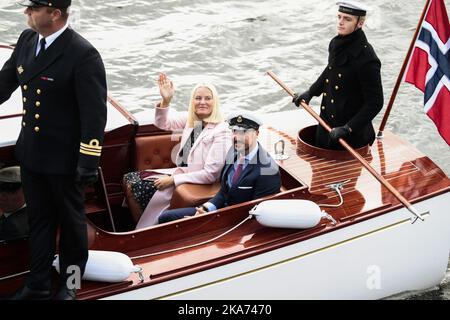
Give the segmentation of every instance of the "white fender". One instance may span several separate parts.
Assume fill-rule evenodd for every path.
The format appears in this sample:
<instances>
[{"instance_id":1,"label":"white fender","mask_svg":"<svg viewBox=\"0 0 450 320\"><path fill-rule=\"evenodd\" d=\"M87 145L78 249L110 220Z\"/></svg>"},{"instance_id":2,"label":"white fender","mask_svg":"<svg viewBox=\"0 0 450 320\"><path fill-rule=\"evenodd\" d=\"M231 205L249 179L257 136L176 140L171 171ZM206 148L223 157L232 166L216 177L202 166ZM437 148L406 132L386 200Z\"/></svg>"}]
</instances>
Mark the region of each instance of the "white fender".
<instances>
[{"instance_id":1,"label":"white fender","mask_svg":"<svg viewBox=\"0 0 450 320\"><path fill-rule=\"evenodd\" d=\"M268 227L283 228L294 228L305 229L314 227L319 224L321 218L329 216L324 212L322 212L319 206L314 202L306 200L299 200L293 199L291 200L270 200L264 201L259 204L249 212L251 215L255 216L258 222L263 225Z\"/></svg>"},{"instance_id":2,"label":"white fender","mask_svg":"<svg viewBox=\"0 0 450 320\"><path fill-rule=\"evenodd\" d=\"M141 271L140 267L134 265L129 257L123 253L110 251L103 251L89 250L89 255L84 274L82 279L85 280L108 282L119 282L124 281L129 278L132 273ZM56 255L53 265L59 274L59 255Z\"/></svg>"}]
</instances>

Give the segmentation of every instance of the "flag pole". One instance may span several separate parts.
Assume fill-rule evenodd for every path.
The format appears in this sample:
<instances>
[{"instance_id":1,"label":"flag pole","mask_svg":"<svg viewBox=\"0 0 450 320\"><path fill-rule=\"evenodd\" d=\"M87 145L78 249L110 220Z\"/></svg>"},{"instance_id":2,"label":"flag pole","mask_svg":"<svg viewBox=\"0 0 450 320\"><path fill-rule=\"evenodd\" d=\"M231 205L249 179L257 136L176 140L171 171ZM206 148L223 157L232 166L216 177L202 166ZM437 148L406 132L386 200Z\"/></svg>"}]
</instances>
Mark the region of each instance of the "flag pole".
<instances>
[{"instance_id":1,"label":"flag pole","mask_svg":"<svg viewBox=\"0 0 450 320\"><path fill-rule=\"evenodd\" d=\"M405 198L401 195L399 191L392 186L388 181L371 167L369 163L348 144L344 139L340 138L339 143L357 160L385 187L413 214L412 223L414 223L419 219L424 221L423 215L430 212L419 213L413 205ZM330 126L307 104L303 100L300 105L312 116L319 122L319 124L329 132L332 130ZM293 96L294 92L278 78L271 70L266 73L285 90L289 95Z\"/></svg>"},{"instance_id":2,"label":"flag pole","mask_svg":"<svg viewBox=\"0 0 450 320\"><path fill-rule=\"evenodd\" d=\"M427 0L425 5L414 35L409 48L403 64L399 74L391 96L385 113L381 123L377 134L377 138L380 139L383 137L383 132L385 128L387 121L389 117L397 94L402 80L411 55L422 24L429 7L432 0Z\"/></svg>"}]
</instances>

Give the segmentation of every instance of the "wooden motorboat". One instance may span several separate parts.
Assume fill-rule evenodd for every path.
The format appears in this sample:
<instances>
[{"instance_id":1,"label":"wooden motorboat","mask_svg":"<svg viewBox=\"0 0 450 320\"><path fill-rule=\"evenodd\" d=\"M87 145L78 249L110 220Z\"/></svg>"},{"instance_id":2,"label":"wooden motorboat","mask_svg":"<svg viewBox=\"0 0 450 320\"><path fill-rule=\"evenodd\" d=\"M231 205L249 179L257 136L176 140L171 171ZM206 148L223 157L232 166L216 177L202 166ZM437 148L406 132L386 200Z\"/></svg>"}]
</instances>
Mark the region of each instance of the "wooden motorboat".
<instances>
[{"instance_id":1,"label":"wooden motorboat","mask_svg":"<svg viewBox=\"0 0 450 320\"><path fill-rule=\"evenodd\" d=\"M170 152L175 143L170 132L161 131L152 124L152 111L132 116L113 99L108 98L108 121L101 163L101 180L86 190L86 207L90 250L113 251L126 254L143 271L119 282L83 281L78 294L78 299L378 299L405 291L429 288L439 284L446 272L450 249L450 180L440 168L406 141L388 131L370 147L357 150L361 156L405 198L421 211L423 220L412 223L411 213L355 159L346 151L333 151L316 148L311 143L315 123L302 109L263 116L265 125L261 130L259 142L269 151L275 152L275 144L281 140L285 143L284 160L278 160L282 178L282 189L273 196L229 207L210 213L136 231L128 209L123 207L124 191L122 187L122 175L136 169L171 167ZM248 219L250 210L264 200L303 199L318 203L333 219L322 219L318 225L309 229L274 228L261 225L256 219ZM22 284L28 271L28 239L0 242L0 295L12 292ZM3 165L16 165L13 152L21 121L21 94L17 91L10 100L0 108L0 160ZM0 50L0 66L11 53L4 45ZM177 199L178 205L193 199ZM342 202L336 190L342 194Z\"/></svg>"}]
</instances>

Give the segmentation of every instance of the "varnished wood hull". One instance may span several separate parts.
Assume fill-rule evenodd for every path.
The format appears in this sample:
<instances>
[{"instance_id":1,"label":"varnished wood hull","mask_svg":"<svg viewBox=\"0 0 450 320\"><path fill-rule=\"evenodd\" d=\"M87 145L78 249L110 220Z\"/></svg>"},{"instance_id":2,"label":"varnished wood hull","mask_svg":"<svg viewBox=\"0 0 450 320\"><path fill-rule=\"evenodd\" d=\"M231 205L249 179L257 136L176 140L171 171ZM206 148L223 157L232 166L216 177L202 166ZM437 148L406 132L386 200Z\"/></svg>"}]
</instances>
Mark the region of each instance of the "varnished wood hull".
<instances>
[{"instance_id":1,"label":"varnished wood hull","mask_svg":"<svg viewBox=\"0 0 450 320\"><path fill-rule=\"evenodd\" d=\"M405 291L426 289L438 285L445 275L448 261L450 244L450 216L442 208L450 202L450 192L420 203L417 207L430 210L433 214L425 216L425 222L411 224L410 215L405 209L399 209L352 226L337 230L330 233L249 258L151 286L108 297L105 299L378 299Z\"/></svg>"}]
</instances>

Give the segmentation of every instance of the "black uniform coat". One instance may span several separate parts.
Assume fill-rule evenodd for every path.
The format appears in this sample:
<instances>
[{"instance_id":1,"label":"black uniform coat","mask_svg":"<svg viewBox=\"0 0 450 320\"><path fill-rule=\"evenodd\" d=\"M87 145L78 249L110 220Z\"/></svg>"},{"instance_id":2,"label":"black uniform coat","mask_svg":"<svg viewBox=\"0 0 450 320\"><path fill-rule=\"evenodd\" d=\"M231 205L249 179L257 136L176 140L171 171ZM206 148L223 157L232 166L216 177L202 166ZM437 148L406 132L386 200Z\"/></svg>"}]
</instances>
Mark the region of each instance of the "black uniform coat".
<instances>
[{"instance_id":1,"label":"black uniform coat","mask_svg":"<svg viewBox=\"0 0 450 320\"><path fill-rule=\"evenodd\" d=\"M227 156L226 164L222 170L221 177L221 189L209 202L213 203L218 209L224 207L252 200L274 194L280 192L281 182L279 170L278 166L266 151L259 145L258 151L254 158L250 160L249 164L244 169L235 185L230 188L227 183L229 173L235 162L236 158L234 148L231 149Z\"/></svg>"},{"instance_id":2,"label":"black uniform coat","mask_svg":"<svg viewBox=\"0 0 450 320\"><path fill-rule=\"evenodd\" d=\"M352 130L352 134L345 140L351 145L356 148L374 143L375 134L371 121L383 107L383 91L380 73L381 63L361 28L349 35L344 37L338 36L332 39L329 48L329 64L317 80L309 89L312 96L318 96L323 95L320 116L333 128L347 124ZM327 131L319 125L316 134L316 145L324 148L339 149L340 145L331 142Z\"/></svg>"},{"instance_id":3,"label":"black uniform coat","mask_svg":"<svg viewBox=\"0 0 450 320\"><path fill-rule=\"evenodd\" d=\"M43 56L36 60L35 55L39 35L31 29L23 31L13 53L0 72L0 104L7 100L20 84L23 97L23 113L22 129L16 145L16 155L22 166L36 173L51 174L74 174L77 165L88 168L98 168L106 120L106 81L104 65L98 52L92 45L69 27L48 47Z\"/></svg>"},{"instance_id":4,"label":"black uniform coat","mask_svg":"<svg viewBox=\"0 0 450 320\"><path fill-rule=\"evenodd\" d=\"M84 187L75 180L76 167L97 168L99 164L106 121L106 79L104 66L99 53L92 45L69 27L37 58L35 58L38 39L38 34L32 30L25 30L21 35L11 56L0 72L0 104L7 100L17 87L21 86L23 98L23 114L22 129L16 145L16 155L20 162L22 183L27 205L30 233L30 272L27 278L27 286L34 290L50 290L52 263L56 247L55 243L57 227L61 229L59 244L61 278L59 284L65 286L70 266L78 266L82 275L88 258L88 247L86 221L84 210Z\"/></svg>"}]
</instances>

